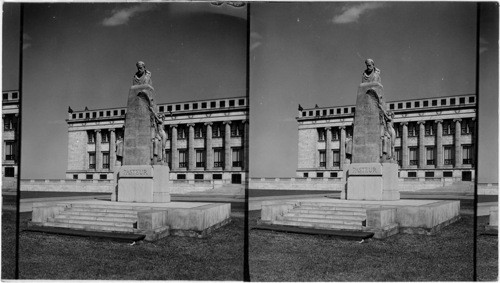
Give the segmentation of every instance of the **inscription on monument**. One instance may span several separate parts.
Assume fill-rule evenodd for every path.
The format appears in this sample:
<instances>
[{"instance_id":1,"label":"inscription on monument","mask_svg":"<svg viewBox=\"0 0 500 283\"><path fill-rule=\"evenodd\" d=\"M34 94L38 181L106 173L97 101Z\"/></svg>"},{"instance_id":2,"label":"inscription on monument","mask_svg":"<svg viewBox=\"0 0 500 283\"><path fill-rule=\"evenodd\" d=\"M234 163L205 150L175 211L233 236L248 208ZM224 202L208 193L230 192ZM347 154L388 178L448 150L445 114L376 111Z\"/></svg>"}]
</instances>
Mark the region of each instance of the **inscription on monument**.
<instances>
[{"instance_id":1,"label":"inscription on monument","mask_svg":"<svg viewBox=\"0 0 500 283\"><path fill-rule=\"evenodd\" d=\"M349 175L382 175L381 165L377 164L361 164L357 163L359 164L352 164L349 170Z\"/></svg>"},{"instance_id":2,"label":"inscription on monument","mask_svg":"<svg viewBox=\"0 0 500 283\"><path fill-rule=\"evenodd\" d=\"M153 177L153 171L149 168L123 168L120 172L120 177Z\"/></svg>"}]
</instances>

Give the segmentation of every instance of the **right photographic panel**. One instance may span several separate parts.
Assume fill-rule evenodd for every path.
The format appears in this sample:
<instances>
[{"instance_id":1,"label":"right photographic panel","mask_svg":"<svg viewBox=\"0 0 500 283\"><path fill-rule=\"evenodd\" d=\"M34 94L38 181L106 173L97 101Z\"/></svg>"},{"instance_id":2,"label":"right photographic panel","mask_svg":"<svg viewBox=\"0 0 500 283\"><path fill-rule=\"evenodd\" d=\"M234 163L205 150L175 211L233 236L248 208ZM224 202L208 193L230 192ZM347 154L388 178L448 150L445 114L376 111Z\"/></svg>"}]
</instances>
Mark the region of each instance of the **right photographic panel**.
<instances>
[{"instance_id":1,"label":"right photographic panel","mask_svg":"<svg viewBox=\"0 0 500 283\"><path fill-rule=\"evenodd\" d=\"M250 35L249 53L250 107L250 175L248 183L249 267L251 281L445 281L496 280L498 272L498 210L498 4L458 3L362 2L298 3L251 3L249 7Z\"/></svg>"}]
</instances>

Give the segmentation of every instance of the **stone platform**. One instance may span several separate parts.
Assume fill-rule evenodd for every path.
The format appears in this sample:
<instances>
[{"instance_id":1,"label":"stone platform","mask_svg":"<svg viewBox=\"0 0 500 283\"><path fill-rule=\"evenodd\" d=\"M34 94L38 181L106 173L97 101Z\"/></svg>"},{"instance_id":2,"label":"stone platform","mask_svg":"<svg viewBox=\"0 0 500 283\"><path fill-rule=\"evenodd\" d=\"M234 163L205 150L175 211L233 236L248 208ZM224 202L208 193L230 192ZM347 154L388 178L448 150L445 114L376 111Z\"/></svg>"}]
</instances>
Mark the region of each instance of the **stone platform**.
<instances>
[{"instance_id":1,"label":"stone platform","mask_svg":"<svg viewBox=\"0 0 500 283\"><path fill-rule=\"evenodd\" d=\"M344 230L374 232L374 238L385 238L397 233L420 234L432 235L444 227L458 220L459 216L460 202L449 200L407 200L385 201L369 201L343 200L324 198L316 199L268 201L262 202L261 222L266 224L285 225L321 229Z\"/></svg>"},{"instance_id":2,"label":"stone platform","mask_svg":"<svg viewBox=\"0 0 500 283\"><path fill-rule=\"evenodd\" d=\"M60 227L86 231L105 231L109 232L142 234L146 236L145 240L152 241L171 235L195 237L201 238L206 236L213 230L226 224L230 221L230 215L231 205L218 203L186 202L152 203L137 203L115 202L100 200L83 200L79 201L63 201L55 203L34 203L33 208L32 220L28 227L42 226L47 227Z\"/></svg>"}]
</instances>

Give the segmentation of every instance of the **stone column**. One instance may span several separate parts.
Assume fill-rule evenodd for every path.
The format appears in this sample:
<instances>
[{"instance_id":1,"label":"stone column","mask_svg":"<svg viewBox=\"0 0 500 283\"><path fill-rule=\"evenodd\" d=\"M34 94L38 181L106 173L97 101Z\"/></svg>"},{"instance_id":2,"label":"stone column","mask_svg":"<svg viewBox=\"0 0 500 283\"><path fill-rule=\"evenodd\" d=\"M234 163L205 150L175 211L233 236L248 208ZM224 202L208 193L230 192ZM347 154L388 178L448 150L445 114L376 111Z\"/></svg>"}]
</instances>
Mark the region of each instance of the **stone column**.
<instances>
[{"instance_id":1,"label":"stone column","mask_svg":"<svg viewBox=\"0 0 500 283\"><path fill-rule=\"evenodd\" d=\"M173 170L177 170L179 165L179 154L177 148L177 126L179 125L170 125L171 129L171 169Z\"/></svg>"},{"instance_id":2,"label":"stone column","mask_svg":"<svg viewBox=\"0 0 500 283\"><path fill-rule=\"evenodd\" d=\"M196 167L195 165L196 159L194 145L194 128L195 124L191 123L192 124L188 124L189 129L188 130L188 170L192 170Z\"/></svg>"},{"instance_id":3,"label":"stone column","mask_svg":"<svg viewBox=\"0 0 500 283\"><path fill-rule=\"evenodd\" d=\"M443 133L442 124L443 120L436 120L435 123L437 124L436 131L436 160L436 168L442 168L443 166L443 155L442 136L442 131Z\"/></svg>"},{"instance_id":4,"label":"stone column","mask_svg":"<svg viewBox=\"0 0 500 283\"><path fill-rule=\"evenodd\" d=\"M325 148L325 162L326 160L325 168L327 169L331 169L333 165L333 154L331 148L331 142L332 136L331 127L326 127L325 129L326 133Z\"/></svg>"},{"instance_id":5,"label":"stone column","mask_svg":"<svg viewBox=\"0 0 500 283\"><path fill-rule=\"evenodd\" d=\"M116 150L115 152L116 146L116 139L115 130L116 129L112 128L110 129L109 130L110 134L109 153L110 162L109 169L111 172L112 170L113 172L116 161Z\"/></svg>"},{"instance_id":6,"label":"stone column","mask_svg":"<svg viewBox=\"0 0 500 283\"><path fill-rule=\"evenodd\" d=\"M206 158L205 163L206 161L205 168L207 170L211 170L213 169L214 161L214 155L212 145L212 122L207 122L206 124L205 122L206 130L206 138L205 142L206 142L205 146L206 154Z\"/></svg>"},{"instance_id":7,"label":"stone column","mask_svg":"<svg viewBox=\"0 0 500 283\"><path fill-rule=\"evenodd\" d=\"M402 162L401 167L405 169L406 168L408 168L409 164L408 147L407 143L408 133L408 122L403 122L401 123L402 127L402 138L401 136L402 143L401 148Z\"/></svg>"},{"instance_id":8,"label":"stone column","mask_svg":"<svg viewBox=\"0 0 500 283\"><path fill-rule=\"evenodd\" d=\"M418 141L419 161L419 168L424 168L426 165L425 156L426 158L425 151L425 121L418 121L419 128Z\"/></svg>"},{"instance_id":9,"label":"stone column","mask_svg":"<svg viewBox=\"0 0 500 283\"><path fill-rule=\"evenodd\" d=\"M461 120L462 119L458 118L453 120L455 123L454 145L455 147L455 163L454 167L458 168L462 167L462 157L461 138Z\"/></svg>"},{"instance_id":10,"label":"stone column","mask_svg":"<svg viewBox=\"0 0 500 283\"><path fill-rule=\"evenodd\" d=\"M341 170L344 168L344 164L346 160L345 139L346 141L346 128L345 126L341 126L340 129L340 164L339 166Z\"/></svg>"},{"instance_id":11,"label":"stone column","mask_svg":"<svg viewBox=\"0 0 500 283\"><path fill-rule=\"evenodd\" d=\"M242 169L248 171L249 159L249 122L248 120L244 120L242 121L244 129L243 130L243 152Z\"/></svg>"},{"instance_id":12,"label":"stone column","mask_svg":"<svg viewBox=\"0 0 500 283\"><path fill-rule=\"evenodd\" d=\"M231 135L231 131L230 124L231 126L231 121L227 121L223 122L225 125L224 145L224 152L225 156L224 169L226 171L230 171L232 166L231 157L231 148L230 143Z\"/></svg>"},{"instance_id":13,"label":"stone column","mask_svg":"<svg viewBox=\"0 0 500 283\"><path fill-rule=\"evenodd\" d=\"M98 170L100 170L102 169L102 165L101 146L101 131L102 130L98 129L94 131L96 135L95 138L95 148L96 168L94 169Z\"/></svg>"}]
</instances>

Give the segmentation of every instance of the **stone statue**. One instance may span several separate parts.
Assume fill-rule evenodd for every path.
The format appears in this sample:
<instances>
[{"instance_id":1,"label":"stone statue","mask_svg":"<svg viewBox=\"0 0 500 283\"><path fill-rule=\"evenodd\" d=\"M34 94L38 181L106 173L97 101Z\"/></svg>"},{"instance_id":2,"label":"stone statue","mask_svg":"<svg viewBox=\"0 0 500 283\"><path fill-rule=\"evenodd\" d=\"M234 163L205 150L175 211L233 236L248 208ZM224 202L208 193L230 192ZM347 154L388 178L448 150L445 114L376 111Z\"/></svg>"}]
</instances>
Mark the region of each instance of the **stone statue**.
<instances>
[{"instance_id":1,"label":"stone statue","mask_svg":"<svg viewBox=\"0 0 500 283\"><path fill-rule=\"evenodd\" d=\"M158 113L155 98L155 94L151 78L151 72L147 70L144 62L139 61L136 63L137 71L133 79L133 83L131 90L135 91L137 95L146 101L149 109L151 120L151 124L152 132L151 130L152 154L151 158L152 160L152 164L163 164L164 160L163 156L166 144L166 134L163 128L163 116Z\"/></svg>"},{"instance_id":2,"label":"stone statue","mask_svg":"<svg viewBox=\"0 0 500 283\"><path fill-rule=\"evenodd\" d=\"M374 61L371 59L367 59L365 60L366 70L363 72L362 77L362 83L381 83L380 73L380 69L376 68L374 65Z\"/></svg>"},{"instance_id":3,"label":"stone statue","mask_svg":"<svg viewBox=\"0 0 500 283\"><path fill-rule=\"evenodd\" d=\"M383 154L385 153L386 155L388 160L394 160L394 152L396 135L393 124L394 120L394 114L392 111L388 111L387 114L385 121L385 128L384 135L388 140L389 141L385 140L386 145L384 146L385 152L383 149Z\"/></svg>"},{"instance_id":4,"label":"stone statue","mask_svg":"<svg viewBox=\"0 0 500 283\"><path fill-rule=\"evenodd\" d=\"M346 157L345 161L347 162L344 162L349 164L351 161L352 155L352 151L353 143L351 134L348 131L347 136L345 142L345 153Z\"/></svg>"},{"instance_id":5,"label":"stone statue","mask_svg":"<svg viewBox=\"0 0 500 283\"><path fill-rule=\"evenodd\" d=\"M122 164L123 154L123 141L121 136L118 136L117 139L115 147L116 155L116 163L117 165L121 165Z\"/></svg>"}]
</instances>

